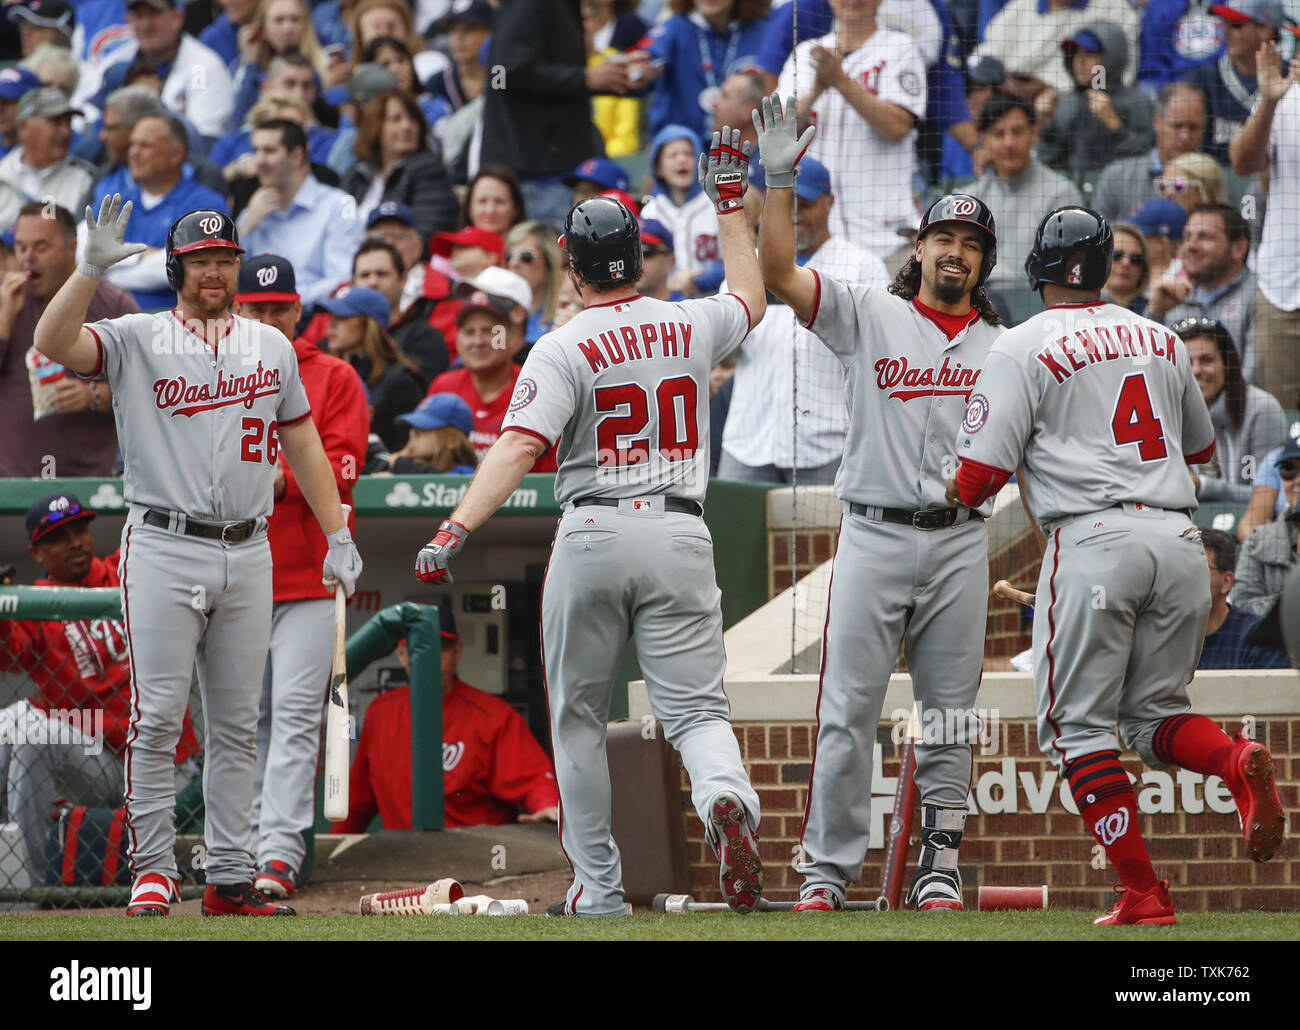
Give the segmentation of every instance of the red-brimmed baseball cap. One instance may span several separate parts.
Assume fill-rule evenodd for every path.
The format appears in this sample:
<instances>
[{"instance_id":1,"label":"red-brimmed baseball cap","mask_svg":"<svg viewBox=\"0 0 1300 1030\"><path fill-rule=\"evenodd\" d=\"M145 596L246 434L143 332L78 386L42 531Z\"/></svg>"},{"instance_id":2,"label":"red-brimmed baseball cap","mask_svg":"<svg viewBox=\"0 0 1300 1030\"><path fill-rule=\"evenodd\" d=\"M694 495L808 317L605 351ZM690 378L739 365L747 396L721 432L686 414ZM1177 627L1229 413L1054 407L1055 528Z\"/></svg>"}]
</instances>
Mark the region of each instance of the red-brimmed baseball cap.
<instances>
[{"instance_id":1,"label":"red-brimmed baseball cap","mask_svg":"<svg viewBox=\"0 0 1300 1030\"><path fill-rule=\"evenodd\" d=\"M433 254L444 257L449 257L454 247L461 246L479 247L497 256L498 261L503 260L505 248L503 237L488 230L472 226L468 226L454 233L443 232L434 234L430 241L430 249Z\"/></svg>"},{"instance_id":2,"label":"red-brimmed baseball cap","mask_svg":"<svg viewBox=\"0 0 1300 1030\"><path fill-rule=\"evenodd\" d=\"M296 279L292 264L280 255L262 254L249 259L241 265L238 283L238 291L234 300L239 303L272 303L281 302L292 303L300 300L300 296L296 290Z\"/></svg>"},{"instance_id":3,"label":"red-brimmed baseball cap","mask_svg":"<svg viewBox=\"0 0 1300 1030\"><path fill-rule=\"evenodd\" d=\"M26 515L25 527L29 537L29 543L34 544L54 530L73 521L96 518L97 513L82 506L75 494L69 493L57 493L44 496L30 506Z\"/></svg>"},{"instance_id":4,"label":"red-brimmed baseball cap","mask_svg":"<svg viewBox=\"0 0 1300 1030\"><path fill-rule=\"evenodd\" d=\"M628 191L617 189L606 189L597 194L598 196L609 197L619 201L632 213L634 217L639 217L641 212L641 204Z\"/></svg>"}]
</instances>

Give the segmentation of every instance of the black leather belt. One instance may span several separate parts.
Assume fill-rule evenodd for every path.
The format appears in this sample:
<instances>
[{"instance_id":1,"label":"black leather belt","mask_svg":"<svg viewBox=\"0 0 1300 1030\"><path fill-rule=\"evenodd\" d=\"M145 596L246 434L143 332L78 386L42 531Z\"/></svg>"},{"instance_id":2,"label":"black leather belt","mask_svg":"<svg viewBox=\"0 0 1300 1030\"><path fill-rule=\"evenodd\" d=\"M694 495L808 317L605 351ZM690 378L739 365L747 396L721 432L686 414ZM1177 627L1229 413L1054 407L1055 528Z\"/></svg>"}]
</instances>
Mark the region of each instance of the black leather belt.
<instances>
[{"instance_id":1,"label":"black leather belt","mask_svg":"<svg viewBox=\"0 0 1300 1030\"><path fill-rule=\"evenodd\" d=\"M227 544L239 543L254 535L258 525L257 519L225 523L201 523L186 518L182 534L210 539L215 539ZM167 512L151 509L144 515L143 522L147 525L166 530L172 529L172 518Z\"/></svg>"},{"instance_id":2,"label":"black leather belt","mask_svg":"<svg viewBox=\"0 0 1300 1030\"><path fill-rule=\"evenodd\" d=\"M670 497L662 498L664 510L693 515L699 517L703 516L703 505L696 501ZM622 500L615 498L588 497L575 500L571 503L576 507L597 505L596 506L618 507Z\"/></svg>"},{"instance_id":3,"label":"black leather belt","mask_svg":"<svg viewBox=\"0 0 1300 1030\"><path fill-rule=\"evenodd\" d=\"M878 512L880 521L912 526L922 530L932 530L948 528L954 525L962 509L957 507L920 509L915 511L902 509L882 508L854 503L850 503L849 507L852 514L873 519ZM969 521L984 520L983 514L971 508Z\"/></svg>"}]
</instances>

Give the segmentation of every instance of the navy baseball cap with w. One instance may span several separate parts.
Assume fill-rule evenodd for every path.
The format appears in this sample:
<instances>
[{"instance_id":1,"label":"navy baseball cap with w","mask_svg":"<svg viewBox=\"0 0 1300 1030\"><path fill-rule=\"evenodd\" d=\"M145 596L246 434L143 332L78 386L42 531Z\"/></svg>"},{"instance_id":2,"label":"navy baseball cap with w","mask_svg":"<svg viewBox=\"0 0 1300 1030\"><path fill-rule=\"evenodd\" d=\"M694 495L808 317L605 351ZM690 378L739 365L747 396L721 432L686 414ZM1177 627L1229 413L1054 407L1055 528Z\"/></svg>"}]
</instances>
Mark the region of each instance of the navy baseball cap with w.
<instances>
[{"instance_id":1,"label":"navy baseball cap with w","mask_svg":"<svg viewBox=\"0 0 1300 1030\"><path fill-rule=\"evenodd\" d=\"M42 497L30 506L26 515L25 527L30 543L34 544L54 530L73 521L84 519L93 519L97 513L82 506L76 495L69 493L57 493Z\"/></svg>"},{"instance_id":2,"label":"navy baseball cap with w","mask_svg":"<svg viewBox=\"0 0 1300 1030\"><path fill-rule=\"evenodd\" d=\"M296 290L296 278L292 264L281 256L270 254L260 254L241 263L235 301L239 303L267 303L282 302L291 303L299 300L300 296Z\"/></svg>"}]
</instances>

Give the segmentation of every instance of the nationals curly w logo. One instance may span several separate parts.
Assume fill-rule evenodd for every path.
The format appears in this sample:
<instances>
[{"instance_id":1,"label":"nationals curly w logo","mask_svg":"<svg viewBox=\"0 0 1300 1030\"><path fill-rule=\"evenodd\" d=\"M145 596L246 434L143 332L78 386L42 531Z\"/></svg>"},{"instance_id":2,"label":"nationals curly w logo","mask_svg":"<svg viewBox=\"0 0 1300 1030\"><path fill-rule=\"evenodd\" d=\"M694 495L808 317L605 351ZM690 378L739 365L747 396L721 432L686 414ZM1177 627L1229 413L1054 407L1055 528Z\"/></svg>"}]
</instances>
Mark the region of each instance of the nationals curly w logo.
<instances>
[{"instance_id":1,"label":"nationals curly w logo","mask_svg":"<svg viewBox=\"0 0 1300 1030\"><path fill-rule=\"evenodd\" d=\"M1128 831L1130 820L1130 813L1127 807L1121 807L1117 812L1109 814L1096 822L1093 827L1093 832L1103 845L1110 846Z\"/></svg>"},{"instance_id":2,"label":"nationals curly w logo","mask_svg":"<svg viewBox=\"0 0 1300 1030\"><path fill-rule=\"evenodd\" d=\"M268 286L276 282L278 277L278 269L274 266L266 266L256 270L256 275L259 285L264 286Z\"/></svg>"},{"instance_id":3,"label":"nationals curly w logo","mask_svg":"<svg viewBox=\"0 0 1300 1030\"><path fill-rule=\"evenodd\" d=\"M974 201L970 199L958 199L953 204L952 209L954 214L962 216L967 216L973 214L976 209L976 205Z\"/></svg>"},{"instance_id":4,"label":"nationals curly w logo","mask_svg":"<svg viewBox=\"0 0 1300 1030\"><path fill-rule=\"evenodd\" d=\"M465 745L463 741L459 741L453 744L445 742L443 745L443 768L445 772L449 772L456 768L463 756L465 751Z\"/></svg>"},{"instance_id":5,"label":"nationals curly w logo","mask_svg":"<svg viewBox=\"0 0 1300 1030\"><path fill-rule=\"evenodd\" d=\"M208 235L215 235L220 229L222 225L222 218L215 216L210 216L199 220L199 227L202 232Z\"/></svg>"}]
</instances>

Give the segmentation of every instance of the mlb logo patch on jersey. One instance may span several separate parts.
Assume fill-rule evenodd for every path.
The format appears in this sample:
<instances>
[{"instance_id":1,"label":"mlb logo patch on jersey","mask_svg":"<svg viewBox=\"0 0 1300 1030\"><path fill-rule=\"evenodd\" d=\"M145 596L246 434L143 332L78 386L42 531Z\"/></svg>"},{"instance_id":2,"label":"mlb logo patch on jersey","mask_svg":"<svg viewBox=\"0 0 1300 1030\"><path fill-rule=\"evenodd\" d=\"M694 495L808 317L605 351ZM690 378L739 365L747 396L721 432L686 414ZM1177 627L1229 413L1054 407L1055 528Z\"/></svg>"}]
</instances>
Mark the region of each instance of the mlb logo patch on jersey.
<instances>
[{"instance_id":1,"label":"mlb logo patch on jersey","mask_svg":"<svg viewBox=\"0 0 1300 1030\"><path fill-rule=\"evenodd\" d=\"M651 510L653 506L649 500L633 500L633 510L639 511L646 510Z\"/></svg>"},{"instance_id":2,"label":"mlb logo patch on jersey","mask_svg":"<svg viewBox=\"0 0 1300 1030\"><path fill-rule=\"evenodd\" d=\"M962 424L962 431L969 434L973 434L979 431L986 423L989 413L989 403L985 395L977 393L971 396Z\"/></svg>"},{"instance_id":3,"label":"mlb logo patch on jersey","mask_svg":"<svg viewBox=\"0 0 1300 1030\"><path fill-rule=\"evenodd\" d=\"M525 407L534 400L537 395L538 389L534 380L530 378L522 378L517 383L508 412L513 413Z\"/></svg>"}]
</instances>

